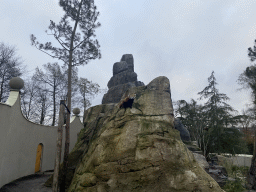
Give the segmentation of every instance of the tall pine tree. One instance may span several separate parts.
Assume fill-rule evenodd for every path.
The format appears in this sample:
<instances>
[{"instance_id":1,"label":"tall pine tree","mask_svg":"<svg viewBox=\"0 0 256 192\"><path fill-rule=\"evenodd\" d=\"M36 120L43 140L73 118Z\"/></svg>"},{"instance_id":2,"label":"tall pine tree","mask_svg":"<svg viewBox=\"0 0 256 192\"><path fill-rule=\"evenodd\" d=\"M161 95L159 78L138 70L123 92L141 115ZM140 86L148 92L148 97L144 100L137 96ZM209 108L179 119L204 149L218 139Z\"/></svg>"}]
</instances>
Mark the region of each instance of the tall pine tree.
<instances>
[{"instance_id":1,"label":"tall pine tree","mask_svg":"<svg viewBox=\"0 0 256 192\"><path fill-rule=\"evenodd\" d=\"M47 42L44 44L38 42L33 34L31 36L31 42L36 48L53 57L63 61L65 65L68 65L68 99L67 106L70 112L71 110L71 87L72 67L87 64L91 59L101 58L98 41L91 39L96 36L94 33L96 28L100 26L100 22L96 23L99 13L95 10L97 9L94 4L94 0L59 0L59 5L64 9L64 15L58 24L51 20L49 28L50 32L49 35L52 35L57 41L60 45L60 47L54 47L51 42ZM70 137L70 115L68 112L66 123L66 135L64 156L63 167L63 181L60 190L65 192L65 183L68 165L68 160Z\"/></svg>"}]
</instances>

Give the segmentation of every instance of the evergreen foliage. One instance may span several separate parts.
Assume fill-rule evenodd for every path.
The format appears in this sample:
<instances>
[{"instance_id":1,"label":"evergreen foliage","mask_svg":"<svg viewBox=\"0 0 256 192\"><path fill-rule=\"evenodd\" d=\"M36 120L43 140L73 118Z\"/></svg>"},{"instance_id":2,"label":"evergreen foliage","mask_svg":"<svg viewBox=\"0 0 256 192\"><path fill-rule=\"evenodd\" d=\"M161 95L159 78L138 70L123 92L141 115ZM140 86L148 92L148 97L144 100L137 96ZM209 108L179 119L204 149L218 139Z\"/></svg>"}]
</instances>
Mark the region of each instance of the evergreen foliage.
<instances>
[{"instance_id":1,"label":"evergreen foliage","mask_svg":"<svg viewBox=\"0 0 256 192\"><path fill-rule=\"evenodd\" d=\"M256 65L254 65L256 64L252 65L248 67L247 67L245 71L239 75L238 81L238 85L239 84L243 86L242 88L247 89L251 89L252 93L251 91L251 97L252 95L254 105L256 105Z\"/></svg>"},{"instance_id":2,"label":"evergreen foliage","mask_svg":"<svg viewBox=\"0 0 256 192\"><path fill-rule=\"evenodd\" d=\"M70 54L72 55L71 62L72 60L72 66L75 66L87 64L91 59L101 58L101 54L99 48L100 46L97 40L93 40L92 37L96 37L95 33L95 29L101 26L101 24L96 22L99 14L100 13L96 11L96 7L93 0L60 0L59 5L64 9L65 13L58 25L54 21L50 20L50 27L49 25L50 34L46 29L46 33L53 36L58 42L61 46L61 48L53 46L51 42L47 42L44 44L38 42L33 34L30 35L32 45L54 58L61 60L67 65L69 64ZM71 22L75 22L73 26L71 26ZM80 33L78 31L80 27Z\"/></svg>"},{"instance_id":3,"label":"evergreen foliage","mask_svg":"<svg viewBox=\"0 0 256 192\"><path fill-rule=\"evenodd\" d=\"M240 74L238 79L238 83L244 87L241 88L250 89L251 89L251 95L253 99L253 106L249 108L249 112L250 111L254 114L251 116L255 117L253 118L255 121L256 107L256 66L255 64L246 68L244 72ZM248 176L248 181L250 181L249 184L252 185L252 188L256 189L256 168L255 163L256 165L255 146L255 141L254 144L254 148L252 161L250 169L250 173ZM251 46L248 50L249 51L248 56L249 56L251 61L254 61L256 58L256 46L254 46L252 50ZM246 129L246 140L249 145L248 139L249 140L248 134L250 130ZM255 135L255 128L253 131ZM255 126L256 125L252 126L255 127ZM256 39L255 42L256 44Z\"/></svg>"},{"instance_id":4,"label":"evergreen foliage","mask_svg":"<svg viewBox=\"0 0 256 192\"><path fill-rule=\"evenodd\" d=\"M189 130L192 140L197 140L199 148L203 151L204 155L207 157L209 153L229 153L233 154L244 153L248 153L248 149L246 143L243 138L244 138L244 134L239 131L234 127L242 122L242 117L246 117L244 116L234 115L236 111L228 104L226 103L229 99L226 94L220 93L216 87L217 83L213 71L208 79L208 85L202 91L198 93L200 96L199 100L207 99L205 105L199 105L193 98L189 103L184 100L180 100L175 103L175 116L180 116L179 118L187 129Z\"/></svg>"},{"instance_id":5,"label":"evergreen foliage","mask_svg":"<svg viewBox=\"0 0 256 192\"><path fill-rule=\"evenodd\" d=\"M230 105L225 102L229 100L229 99L230 98L225 95L227 94L219 93L219 91L216 87L217 84L216 79L214 75L214 71L212 71L211 75L208 79L208 81L209 85L205 87L202 91L198 93L200 96L200 100L204 99L208 99L203 108L205 110L207 118L207 123L209 128L208 133L208 137L211 142L208 143L208 147L206 150L206 155L210 152L215 152L219 153L225 151L225 146L222 146L222 135L225 134L224 129L224 127L231 123L232 116L231 112L235 111Z\"/></svg>"}]
</instances>

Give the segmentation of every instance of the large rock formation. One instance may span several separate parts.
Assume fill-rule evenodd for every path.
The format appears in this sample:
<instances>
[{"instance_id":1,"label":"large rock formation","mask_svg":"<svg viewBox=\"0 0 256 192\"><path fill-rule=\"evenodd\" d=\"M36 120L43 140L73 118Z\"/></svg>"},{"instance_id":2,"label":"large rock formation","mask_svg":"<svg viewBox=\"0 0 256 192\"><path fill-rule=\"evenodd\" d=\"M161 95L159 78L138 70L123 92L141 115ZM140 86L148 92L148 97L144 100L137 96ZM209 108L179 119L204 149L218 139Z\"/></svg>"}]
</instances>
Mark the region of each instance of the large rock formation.
<instances>
[{"instance_id":1,"label":"large rock formation","mask_svg":"<svg viewBox=\"0 0 256 192\"><path fill-rule=\"evenodd\" d=\"M132 108L120 109L117 104L108 104L95 106L88 109L85 120L85 128L80 132L78 140L75 147L69 156L76 153L76 160L68 166L75 168L74 176L69 176L72 180L68 190L70 192L80 191L87 192L124 192L128 191L135 192L168 192L206 191L217 192L223 191L218 184L202 169L196 161L193 155L181 140L179 131L174 129L174 120L169 80L165 77L159 77L151 81L147 86L133 87L122 95L136 93L136 97L133 104Z\"/></svg>"},{"instance_id":2,"label":"large rock formation","mask_svg":"<svg viewBox=\"0 0 256 192\"><path fill-rule=\"evenodd\" d=\"M137 75L134 71L134 60L132 54L126 54L124 55L123 55L120 62L118 62L114 63L113 68L113 75L109 81L107 85L109 89L107 93L103 96L102 103L103 104L114 103L118 103L120 100L125 91L126 91L131 87L145 86L143 82L137 81Z\"/></svg>"}]
</instances>

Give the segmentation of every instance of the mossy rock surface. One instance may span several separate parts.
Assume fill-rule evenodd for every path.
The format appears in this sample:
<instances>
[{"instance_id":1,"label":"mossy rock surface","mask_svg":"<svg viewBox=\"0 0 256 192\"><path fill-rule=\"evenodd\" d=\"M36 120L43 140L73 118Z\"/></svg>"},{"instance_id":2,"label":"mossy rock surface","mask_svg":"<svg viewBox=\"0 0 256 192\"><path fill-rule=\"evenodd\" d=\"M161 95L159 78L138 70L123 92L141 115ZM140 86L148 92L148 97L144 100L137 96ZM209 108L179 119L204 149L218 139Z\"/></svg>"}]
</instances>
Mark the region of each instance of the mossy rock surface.
<instances>
[{"instance_id":1,"label":"mossy rock surface","mask_svg":"<svg viewBox=\"0 0 256 192\"><path fill-rule=\"evenodd\" d=\"M119 192L123 191L140 192L152 192L181 191L179 192L194 191L222 191L218 184L200 167L194 158L193 154L187 148L180 138L179 131L175 130L173 122L174 120L169 81L166 77L159 77L150 82L147 86L133 87L128 90L126 94L136 93L137 96L134 101L132 108L120 109L117 104L111 104L112 106L101 105L90 108L87 113L89 115L85 119L85 128L81 131L76 145L70 156L77 155L75 163L75 171L72 177L72 180L67 191L72 192L82 191L85 192Z\"/></svg>"}]
</instances>

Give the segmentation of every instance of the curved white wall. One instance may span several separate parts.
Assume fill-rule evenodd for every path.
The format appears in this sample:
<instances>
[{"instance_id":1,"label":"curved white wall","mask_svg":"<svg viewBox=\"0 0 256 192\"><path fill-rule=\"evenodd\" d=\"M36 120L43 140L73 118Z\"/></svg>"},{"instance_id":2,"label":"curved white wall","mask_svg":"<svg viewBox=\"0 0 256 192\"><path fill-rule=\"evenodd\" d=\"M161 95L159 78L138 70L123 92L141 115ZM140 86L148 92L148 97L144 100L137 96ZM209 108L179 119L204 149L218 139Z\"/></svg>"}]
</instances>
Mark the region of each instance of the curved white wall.
<instances>
[{"instance_id":1,"label":"curved white wall","mask_svg":"<svg viewBox=\"0 0 256 192\"><path fill-rule=\"evenodd\" d=\"M55 169L54 168L57 134L57 126L46 126L33 123L26 119L23 115L21 111L20 98L19 91L12 90L6 103L0 103L0 188L4 185L14 180L27 175L33 174L35 171L35 167L37 148L41 142L43 145L42 171ZM77 135L83 127L79 117L73 116L71 120L70 131L70 151L72 150L77 140ZM65 129L63 130L62 151L62 160L63 156L65 139Z\"/></svg>"}]
</instances>

